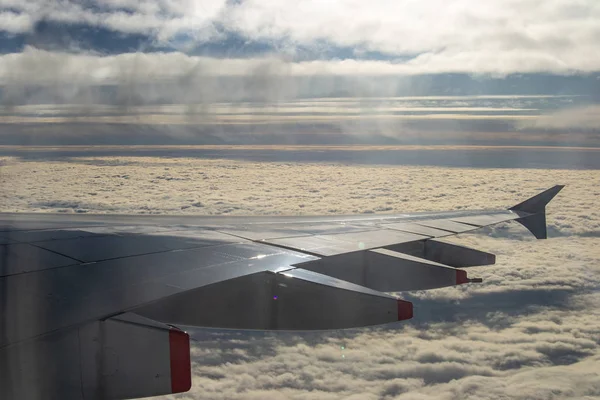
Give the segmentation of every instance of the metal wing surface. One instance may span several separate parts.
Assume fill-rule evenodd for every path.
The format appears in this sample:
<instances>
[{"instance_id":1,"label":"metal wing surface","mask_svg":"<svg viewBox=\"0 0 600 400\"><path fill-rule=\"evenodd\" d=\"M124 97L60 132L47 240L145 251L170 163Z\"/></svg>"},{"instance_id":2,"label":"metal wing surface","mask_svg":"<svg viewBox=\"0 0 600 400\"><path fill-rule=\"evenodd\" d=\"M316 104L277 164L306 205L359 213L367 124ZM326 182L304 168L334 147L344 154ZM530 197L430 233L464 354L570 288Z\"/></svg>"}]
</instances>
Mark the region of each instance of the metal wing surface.
<instances>
[{"instance_id":1,"label":"metal wing surface","mask_svg":"<svg viewBox=\"0 0 600 400\"><path fill-rule=\"evenodd\" d=\"M189 337L175 327L188 325L221 328L273 330L305 330L342 329L382 324L412 318L412 304L385 293L428 289L473 282L461 268L495 263L495 255L435 240L501 222L517 220L539 238L546 238L545 206L563 187L558 185L510 209L409 214L312 217L205 217L20 214L0 214L0 398L43 398L48 392L62 398L131 398L186 391L190 386ZM163 350L147 353L144 345ZM103 360L95 364L88 359Z\"/></svg>"}]
</instances>

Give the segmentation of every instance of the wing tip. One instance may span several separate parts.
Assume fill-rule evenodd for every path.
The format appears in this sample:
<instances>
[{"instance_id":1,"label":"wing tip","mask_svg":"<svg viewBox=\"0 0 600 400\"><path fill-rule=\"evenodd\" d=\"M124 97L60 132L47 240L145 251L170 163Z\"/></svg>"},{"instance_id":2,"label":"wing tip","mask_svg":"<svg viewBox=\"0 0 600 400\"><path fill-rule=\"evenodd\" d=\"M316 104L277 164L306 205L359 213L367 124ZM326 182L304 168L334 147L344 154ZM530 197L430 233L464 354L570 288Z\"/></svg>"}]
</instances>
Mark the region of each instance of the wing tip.
<instances>
[{"instance_id":1,"label":"wing tip","mask_svg":"<svg viewBox=\"0 0 600 400\"><path fill-rule=\"evenodd\" d=\"M547 239L547 231L545 211L546 206L566 185L556 185L510 208L511 211L516 211L520 217L515 220L525 227L538 239Z\"/></svg>"},{"instance_id":2,"label":"wing tip","mask_svg":"<svg viewBox=\"0 0 600 400\"><path fill-rule=\"evenodd\" d=\"M547 235L546 216L544 212L533 214L515 220L526 228L538 239L547 239Z\"/></svg>"},{"instance_id":3,"label":"wing tip","mask_svg":"<svg viewBox=\"0 0 600 400\"><path fill-rule=\"evenodd\" d=\"M545 211L545 207L566 185L556 185L508 209L516 212L517 211L521 211L535 214Z\"/></svg>"}]
</instances>

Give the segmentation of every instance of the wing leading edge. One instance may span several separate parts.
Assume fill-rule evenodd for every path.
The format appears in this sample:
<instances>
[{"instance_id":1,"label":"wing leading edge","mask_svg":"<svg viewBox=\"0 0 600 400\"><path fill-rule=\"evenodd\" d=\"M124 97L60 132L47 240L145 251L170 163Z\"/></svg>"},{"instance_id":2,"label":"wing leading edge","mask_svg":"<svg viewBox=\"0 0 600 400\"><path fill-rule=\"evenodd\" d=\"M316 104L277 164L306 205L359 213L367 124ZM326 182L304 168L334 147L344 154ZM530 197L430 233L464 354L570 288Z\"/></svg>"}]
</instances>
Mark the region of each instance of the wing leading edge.
<instances>
[{"instance_id":1,"label":"wing leading edge","mask_svg":"<svg viewBox=\"0 0 600 400\"><path fill-rule=\"evenodd\" d=\"M77 398L127 398L185 391L189 386L189 347L187 335L172 327L188 325L221 328L273 330L341 329L381 324L413 318L413 304L386 293L437 288L482 281L468 278L464 268L495 263L495 255L445 242L441 238L516 219L540 239L547 238L545 206L564 186L556 186L508 209L415 214L317 217L246 218L178 217L126 217L0 214L0 398L44 398L54 394ZM147 355L136 343L151 343L162 351ZM112 365L124 366L109 378L101 378Z\"/></svg>"}]
</instances>

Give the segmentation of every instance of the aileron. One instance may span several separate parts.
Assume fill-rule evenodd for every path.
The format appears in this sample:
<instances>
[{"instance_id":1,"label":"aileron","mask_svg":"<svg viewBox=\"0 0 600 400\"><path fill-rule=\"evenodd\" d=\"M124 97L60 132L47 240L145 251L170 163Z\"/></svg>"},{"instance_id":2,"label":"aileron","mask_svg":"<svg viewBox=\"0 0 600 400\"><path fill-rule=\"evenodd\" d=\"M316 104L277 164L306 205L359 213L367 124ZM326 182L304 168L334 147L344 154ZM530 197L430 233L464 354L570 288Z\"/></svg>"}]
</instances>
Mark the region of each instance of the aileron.
<instances>
[{"instance_id":1,"label":"aileron","mask_svg":"<svg viewBox=\"0 0 600 400\"><path fill-rule=\"evenodd\" d=\"M454 232L444 230L417 224L418 223L397 223L393 224L388 224L382 225L383 228L395 230L416 234L432 237L441 237L445 236L454 235Z\"/></svg>"},{"instance_id":2,"label":"aileron","mask_svg":"<svg viewBox=\"0 0 600 400\"><path fill-rule=\"evenodd\" d=\"M457 222L465 224L473 225L479 227L495 224L508 221L513 220L518 217L513 213L509 211L502 214L495 214L483 215L471 216L459 217L451 218L451 220Z\"/></svg>"},{"instance_id":3,"label":"aileron","mask_svg":"<svg viewBox=\"0 0 600 400\"><path fill-rule=\"evenodd\" d=\"M454 233L461 233L471 231L477 229L475 226L462 223L449 219L431 219L433 220L414 221L419 225L447 231Z\"/></svg>"}]
</instances>

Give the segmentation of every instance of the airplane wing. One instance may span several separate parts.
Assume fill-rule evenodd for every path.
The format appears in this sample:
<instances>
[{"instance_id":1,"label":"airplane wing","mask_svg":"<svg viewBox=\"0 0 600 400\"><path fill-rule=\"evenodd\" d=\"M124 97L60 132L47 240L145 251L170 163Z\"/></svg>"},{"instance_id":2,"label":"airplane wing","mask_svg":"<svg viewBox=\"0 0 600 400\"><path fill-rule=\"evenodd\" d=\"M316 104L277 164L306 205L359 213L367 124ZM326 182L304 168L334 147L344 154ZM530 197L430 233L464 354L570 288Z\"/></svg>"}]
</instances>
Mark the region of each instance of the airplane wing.
<instances>
[{"instance_id":1,"label":"airplane wing","mask_svg":"<svg viewBox=\"0 0 600 400\"><path fill-rule=\"evenodd\" d=\"M514 219L525 226L538 238L546 238L545 206L563 187L557 185L509 209L409 214L311 217L235 217L64 215L46 214L0 214L0 399L75 398L133 398L188 391L191 385L189 336L177 326L270 330L318 330L362 327L411 319L413 312L412 304L385 292L429 289L480 281L468 278L465 268L496 263L494 254L447 243L438 239Z\"/></svg>"}]
</instances>

